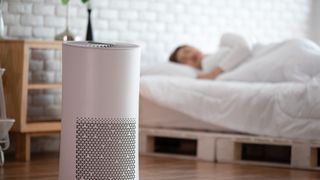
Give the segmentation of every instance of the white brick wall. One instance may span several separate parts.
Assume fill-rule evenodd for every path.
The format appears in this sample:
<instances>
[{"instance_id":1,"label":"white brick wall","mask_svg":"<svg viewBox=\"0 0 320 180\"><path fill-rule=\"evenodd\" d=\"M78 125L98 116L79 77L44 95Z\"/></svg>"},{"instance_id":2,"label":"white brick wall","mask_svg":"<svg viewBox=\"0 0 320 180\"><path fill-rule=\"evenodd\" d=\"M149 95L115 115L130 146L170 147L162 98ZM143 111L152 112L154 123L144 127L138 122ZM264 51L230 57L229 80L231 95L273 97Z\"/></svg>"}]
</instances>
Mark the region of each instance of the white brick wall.
<instances>
[{"instance_id":1,"label":"white brick wall","mask_svg":"<svg viewBox=\"0 0 320 180\"><path fill-rule=\"evenodd\" d=\"M46 15L51 16L55 15L55 6L53 5L45 5L41 3L37 3L39 4L34 4L33 7L33 14L38 15Z\"/></svg>"},{"instance_id":2,"label":"white brick wall","mask_svg":"<svg viewBox=\"0 0 320 180\"><path fill-rule=\"evenodd\" d=\"M43 16L37 15L28 15L30 14L21 16L21 25L24 26L31 26L42 27L43 25L43 18L44 20Z\"/></svg>"},{"instance_id":3,"label":"white brick wall","mask_svg":"<svg viewBox=\"0 0 320 180\"><path fill-rule=\"evenodd\" d=\"M179 44L184 43L194 44L205 51L209 51L214 49L222 33L227 32L236 32L246 37L252 42L261 42L266 43L294 37L311 37L312 32L311 21L312 7L316 0L269 0L265 1L259 0L143 0L113 0L105 1L93 0L92 4L93 8L93 20L94 35L96 40L116 40L125 41L129 40L144 45L142 53L142 59L144 64L166 60L169 53L173 48ZM8 36L13 37L45 39L53 39L54 35L62 31L65 25L65 7L61 5L59 0L45 0L41 1L27 0L5 0L4 9L4 18ZM86 25L86 12L85 5L81 4L80 0L72 0L69 9L70 22L71 30L81 37L85 37ZM150 52L147 47L153 43L164 49Z\"/></svg>"},{"instance_id":4,"label":"white brick wall","mask_svg":"<svg viewBox=\"0 0 320 180\"><path fill-rule=\"evenodd\" d=\"M310 37L319 41L318 28L313 27L315 23L319 27L318 19L320 13L314 13L320 3L315 0L107 0L92 0L93 11L92 20L95 40L100 41L106 40L127 41L142 44L142 64L148 64L167 60L169 54L173 48L180 44L192 44L207 52L215 49L221 35L225 32L235 32L243 35L251 42L258 42L267 43L295 37ZM7 36L11 37L45 39L52 39L64 29L66 21L66 8L60 4L60 0L4 0L3 10ZM62 55L55 52L43 52L36 50L31 55L29 81L34 82L61 82L61 64L58 60ZM28 115L32 117L39 116L60 116L61 91L43 91L29 94L29 104ZM79 36L85 37L87 18L86 7L78 0L71 0L69 8L69 16L70 30Z\"/></svg>"}]
</instances>

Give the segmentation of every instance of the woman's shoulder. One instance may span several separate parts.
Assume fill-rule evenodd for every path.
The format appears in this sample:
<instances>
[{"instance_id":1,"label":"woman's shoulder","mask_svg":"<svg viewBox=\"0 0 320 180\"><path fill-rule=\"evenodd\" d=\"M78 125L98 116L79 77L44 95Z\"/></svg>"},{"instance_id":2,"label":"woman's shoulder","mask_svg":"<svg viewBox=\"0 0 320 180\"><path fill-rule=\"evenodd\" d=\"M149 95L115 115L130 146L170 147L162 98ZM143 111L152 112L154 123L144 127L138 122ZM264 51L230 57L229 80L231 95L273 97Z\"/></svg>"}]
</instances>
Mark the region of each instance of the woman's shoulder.
<instances>
[{"instance_id":1,"label":"woman's shoulder","mask_svg":"<svg viewBox=\"0 0 320 180\"><path fill-rule=\"evenodd\" d=\"M227 33L223 34L220 40L220 47L228 47L241 46L245 46L249 47L248 43L244 37L238 34L232 33Z\"/></svg>"}]
</instances>

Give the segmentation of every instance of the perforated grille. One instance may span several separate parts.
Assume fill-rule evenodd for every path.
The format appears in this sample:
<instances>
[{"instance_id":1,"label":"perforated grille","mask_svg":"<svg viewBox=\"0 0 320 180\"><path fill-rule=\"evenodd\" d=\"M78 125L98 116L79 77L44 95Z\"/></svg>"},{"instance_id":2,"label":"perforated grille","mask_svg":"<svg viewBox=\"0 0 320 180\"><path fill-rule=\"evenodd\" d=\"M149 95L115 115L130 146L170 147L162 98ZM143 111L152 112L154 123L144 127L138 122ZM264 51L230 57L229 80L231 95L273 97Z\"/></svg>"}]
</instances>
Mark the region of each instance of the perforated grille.
<instances>
[{"instance_id":1,"label":"perforated grille","mask_svg":"<svg viewBox=\"0 0 320 180\"><path fill-rule=\"evenodd\" d=\"M90 47L105 48L113 47L114 45L110 43L106 43L94 42L88 42L88 46Z\"/></svg>"},{"instance_id":2,"label":"perforated grille","mask_svg":"<svg viewBox=\"0 0 320 180\"><path fill-rule=\"evenodd\" d=\"M132 180L136 179L135 174L135 153L136 145L135 141L136 131L136 125L135 118L76 118L76 179L79 180L107 179L108 180Z\"/></svg>"},{"instance_id":3,"label":"perforated grille","mask_svg":"<svg viewBox=\"0 0 320 180\"><path fill-rule=\"evenodd\" d=\"M114 49L121 48L119 49L135 48L140 47L134 44L132 44L117 42L103 42L85 41L69 41L71 42L66 42L63 44L68 45L79 47L91 48L106 49Z\"/></svg>"}]
</instances>

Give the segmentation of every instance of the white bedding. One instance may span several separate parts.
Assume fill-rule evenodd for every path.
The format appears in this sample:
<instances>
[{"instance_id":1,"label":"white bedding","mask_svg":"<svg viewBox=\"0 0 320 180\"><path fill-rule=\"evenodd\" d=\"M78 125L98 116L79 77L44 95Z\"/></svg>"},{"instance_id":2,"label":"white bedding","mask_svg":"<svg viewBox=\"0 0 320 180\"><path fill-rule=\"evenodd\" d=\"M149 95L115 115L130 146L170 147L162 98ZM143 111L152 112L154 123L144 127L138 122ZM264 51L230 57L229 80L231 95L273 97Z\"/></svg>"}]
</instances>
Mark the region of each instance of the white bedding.
<instances>
[{"instance_id":1,"label":"white bedding","mask_svg":"<svg viewBox=\"0 0 320 180\"><path fill-rule=\"evenodd\" d=\"M320 47L308 40L291 40L285 42L263 47L253 52L253 56L250 60L233 71L223 74L216 81L208 80L199 80L190 75L187 77L154 75L142 76L141 80L140 95L160 105L183 113L207 123L220 127L240 132L261 135L312 140L320 140ZM196 73L186 69L187 74Z\"/></svg>"},{"instance_id":2,"label":"white bedding","mask_svg":"<svg viewBox=\"0 0 320 180\"><path fill-rule=\"evenodd\" d=\"M232 71L218 76L217 80L230 81L262 82L305 82L311 80L315 76L320 73L320 47L311 41L304 39L296 39L270 45L263 46L255 49L252 53L252 57L245 63L241 65Z\"/></svg>"},{"instance_id":3,"label":"white bedding","mask_svg":"<svg viewBox=\"0 0 320 180\"><path fill-rule=\"evenodd\" d=\"M292 82L282 83L257 83L235 82L226 82L190 79L178 77L158 76L144 76L141 80L140 92L142 96L152 101L161 105L186 114L192 117L211 124L240 132L277 137L295 138L299 139L320 140L320 76L314 78L306 83L296 83Z\"/></svg>"},{"instance_id":4,"label":"white bedding","mask_svg":"<svg viewBox=\"0 0 320 180\"><path fill-rule=\"evenodd\" d=\"M192 117L183 113L167 107L162 106L154 102L143 97L140 97L140 101L139 124L141 127L156 128L182 129L187 130L207 131L211 131L223 133L237 133L237 132L227 129L223 127L215 126L214 124L208 123Z\"/></svg>"}]
</instances>

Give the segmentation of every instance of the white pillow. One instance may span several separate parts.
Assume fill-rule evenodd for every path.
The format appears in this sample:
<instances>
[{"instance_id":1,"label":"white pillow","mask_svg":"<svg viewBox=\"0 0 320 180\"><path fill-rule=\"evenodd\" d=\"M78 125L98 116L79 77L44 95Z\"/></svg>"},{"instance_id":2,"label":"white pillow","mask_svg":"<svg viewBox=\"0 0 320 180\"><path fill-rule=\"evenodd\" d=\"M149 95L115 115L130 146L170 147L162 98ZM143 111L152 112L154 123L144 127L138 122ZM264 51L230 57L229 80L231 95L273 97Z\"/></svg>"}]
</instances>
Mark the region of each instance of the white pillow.
<instances>
[{"instance_id":1,"label":"white pillow","mask_svg":"<svg viewBox=\"0 0 320 180\"><path fill-rule=\"evenodd\" d=\"M174 76L178 76L194 78L196 77L199 71L196 69L187 65L169 62L165 62L167 63L163 63L149 66L145 66L141 68L141 74L142 76L149 75L161 75Z\"/></svg>"}]
</instances>

